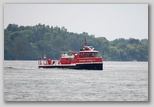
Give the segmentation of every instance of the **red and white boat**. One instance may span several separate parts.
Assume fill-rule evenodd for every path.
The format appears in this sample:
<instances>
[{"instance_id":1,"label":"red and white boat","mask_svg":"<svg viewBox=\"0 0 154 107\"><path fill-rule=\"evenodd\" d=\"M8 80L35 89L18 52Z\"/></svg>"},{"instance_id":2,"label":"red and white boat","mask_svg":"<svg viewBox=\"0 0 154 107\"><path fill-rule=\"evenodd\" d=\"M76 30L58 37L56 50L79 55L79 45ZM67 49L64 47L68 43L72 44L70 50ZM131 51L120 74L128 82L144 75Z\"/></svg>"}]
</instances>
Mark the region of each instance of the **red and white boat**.
<instances>
[{"instance_id":1,"label":"red and white boat","mask_svg":"<svg viewBox=\"0 0 154 107\"><path fill-rule=\"evenodd\" d=\"M76 69L80 69L97 70L103 70L103 58L101 57L97 57L98 51L96 50L91 46L86 46L86 40L84 40L84 46L82 50L81 48L78 54L77 54L73 52L68 52L67 54L65 53L62 54L59 60L51 60L50 58L46 58L46 56L44 56L45 61L42 61L41 58L38 62L38 67L41 68L61 68Z\"/></svg>"}]
</instances>

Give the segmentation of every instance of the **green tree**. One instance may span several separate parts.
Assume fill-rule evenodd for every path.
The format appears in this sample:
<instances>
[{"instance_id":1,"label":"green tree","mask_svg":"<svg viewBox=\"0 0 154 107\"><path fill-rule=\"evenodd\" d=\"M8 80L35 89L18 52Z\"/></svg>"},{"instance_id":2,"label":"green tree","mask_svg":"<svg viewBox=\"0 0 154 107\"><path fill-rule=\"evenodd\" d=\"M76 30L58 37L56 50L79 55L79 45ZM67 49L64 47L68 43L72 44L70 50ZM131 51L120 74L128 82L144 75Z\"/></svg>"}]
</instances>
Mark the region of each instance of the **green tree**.
<instances>
[{"instance_id":1,"label":"green tree","mask_svg":"<svg viewBox=\"0 0 154 107\"><path fill-rule=\"evenodd\" d=\"M55 27L39 23L40 24L38 24L34 26L19 26L16 24L9 24L5 30L4 28L4 59L7 60L14 60L12 59L21 60L31 60L35 59L35 60L41 57L45 54L49 57L53 59L57 59L59 58L61 53L69 51L79 52L79 50L83 48L83 42L86 37L87 45L90 46L94 46L95 49L99 51L99 56L103 56L104 60L125 61L131 61L135 60L140 61L148 61L148 39L144 39L140 40L133 38L126 39L122 38L119 38L112 41L108 41L105 37L95 37L95 35L90 35L86 32L84 32L80 34L72 32L67 31L67 30L64 26L60 27L57 26Z\"/></svg>"}]
</instances>

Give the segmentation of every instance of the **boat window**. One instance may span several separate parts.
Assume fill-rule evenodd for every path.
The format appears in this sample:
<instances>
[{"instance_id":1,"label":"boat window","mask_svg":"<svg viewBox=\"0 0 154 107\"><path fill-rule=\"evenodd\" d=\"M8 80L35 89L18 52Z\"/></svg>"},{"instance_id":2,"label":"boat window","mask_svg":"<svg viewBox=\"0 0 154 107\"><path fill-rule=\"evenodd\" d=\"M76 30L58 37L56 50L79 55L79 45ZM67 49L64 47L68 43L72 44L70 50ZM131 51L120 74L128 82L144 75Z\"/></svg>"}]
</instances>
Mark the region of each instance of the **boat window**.
<instances>
[{"instance_id":1,"label":"boat window","mask_svg":"<svg viewBox=\"0 0 154 107\"><path fill-rule=\"evenodd\" d=\"M92 57L96 57L97 55L97 53L92 53Z\"/></svg>"},{"instance_id":2,"label":"boat window","mask_svg":"<svg viewBox=\"0 0 154 107\"><path fill-rule=\"evenodd\" d=\"M91 57L91 53L88 52L87 55L87 57Z\"/></svg>"},{"instance_id":3,"label":"boat window","mask_svg":"<svg viewBox=\"0 0 154 107\"><path fill-rule=\"evenodd\" d=\"M92 57L92 53L88 52L87 52L83 55L86 57Z\"/></svg>"},{"instance_id":4,"label":"boat window","mask_svg":"<svg viewBox=\"0 0 154 107\"><path fill-rule=\"evenodd\" d=\"M97 56L97 52L81 52L80 55L82 57L96 57Z\"/></svg>"},{"instance_id":5,"label":"boat window","mask_svg":"<svg viewBox=\"0 0 154 107\"><path fill-rule=\"evenodd\" d=\"M80 56L83 57L85 55L82 53L80 53Z\"/></svg>"}]
</instances>

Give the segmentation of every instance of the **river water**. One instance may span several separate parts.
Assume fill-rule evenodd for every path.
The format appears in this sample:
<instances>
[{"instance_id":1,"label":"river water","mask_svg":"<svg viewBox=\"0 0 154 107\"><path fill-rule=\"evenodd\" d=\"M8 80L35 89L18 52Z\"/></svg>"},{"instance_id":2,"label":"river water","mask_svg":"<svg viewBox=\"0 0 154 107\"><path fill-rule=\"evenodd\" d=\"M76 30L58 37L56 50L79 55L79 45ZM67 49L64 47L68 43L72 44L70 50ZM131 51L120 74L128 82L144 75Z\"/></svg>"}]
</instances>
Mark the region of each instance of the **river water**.
<instances>
[{"instance_id":1,"label":"river water","mask_svg":"<svg viewBox=\"0 0 154 107\"><path fill-rule=\"evenodd\" d=\"M4 100L7 101L148 101L148 62L104 62L104 70L83 70L61 69L38 69L37 65L37 61L4 61Z\"/></svg>"}]
</instances>

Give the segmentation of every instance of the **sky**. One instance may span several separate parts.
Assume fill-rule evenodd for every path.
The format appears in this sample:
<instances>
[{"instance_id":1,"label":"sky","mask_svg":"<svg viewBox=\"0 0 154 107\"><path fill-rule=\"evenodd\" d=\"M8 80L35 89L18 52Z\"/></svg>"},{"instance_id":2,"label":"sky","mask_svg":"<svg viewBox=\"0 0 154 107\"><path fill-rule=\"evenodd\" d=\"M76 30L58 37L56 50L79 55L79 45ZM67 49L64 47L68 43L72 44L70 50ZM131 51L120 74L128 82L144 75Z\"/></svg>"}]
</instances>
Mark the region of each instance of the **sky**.
<instances>
[{"instance_id":1,"label":"sky","mask_svg":"<svg viewBox=\"0 0 154 107\"><path fill-rule=\"evenodd\" d=\"M19 26L23 25L24 26L34 26L40 23L43 24L51 26L56 26L60 27L64 26L69 32L80 33L86 32L90 35L95 35L95 37L104 37L109 40L115 40L113 39L123 38L127 39L131 38L142 39L148 39L148 4L5 4L4 7L4 30L8 25L9 24L18 24Z\"/></svg>"}]
</instances>

